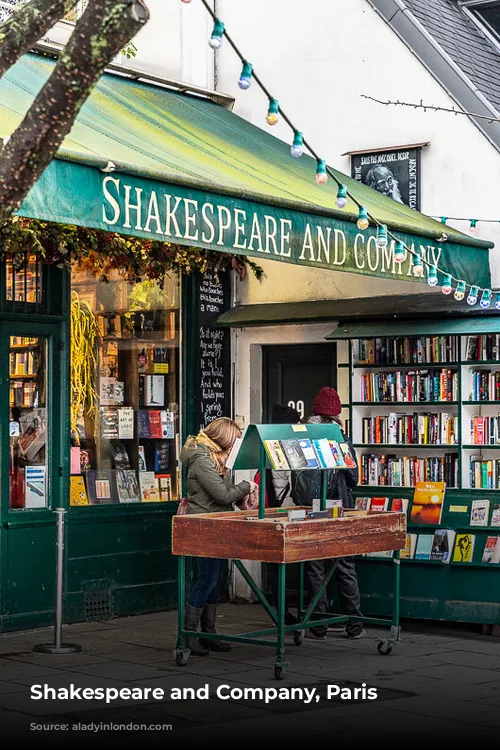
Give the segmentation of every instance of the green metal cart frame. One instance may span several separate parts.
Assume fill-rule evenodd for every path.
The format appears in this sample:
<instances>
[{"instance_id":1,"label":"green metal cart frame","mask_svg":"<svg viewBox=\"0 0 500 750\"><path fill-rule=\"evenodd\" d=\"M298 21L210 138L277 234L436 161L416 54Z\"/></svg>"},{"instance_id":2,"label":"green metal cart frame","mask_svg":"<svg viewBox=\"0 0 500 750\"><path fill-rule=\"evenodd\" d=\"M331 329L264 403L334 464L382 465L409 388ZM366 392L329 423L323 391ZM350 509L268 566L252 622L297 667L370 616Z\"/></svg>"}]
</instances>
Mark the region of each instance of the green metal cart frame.
<instances>
[{"instance_id":1,"label":"green metal cart frame","mask_svg":"<svg viewBox=\"0 0 500 750\"><path fill-rule=\"evenodd\" d=\"M400 551L395 549L393 560L393 609L392 618L356 617L327 612L324 617L314 617L315 607L326 590L337 566L334 560L319 591L309 604L305 606L304 562L299 562L298 622L292 625L285 625L286 568L289 563L275 563L278 567L278 598L276 611L270 604L243 564L241 560L234 560L235 566L271 619L273 627L234 635L203 633L203 639L254 644L276 648L276 660L274 664L274 677L278 680L285 679L288 667L285 649L285 634L292 633L295 646L302 646L306 629L314 626L346 623L353 620L366 624L386 626L390 628L388 638L379 640L377 648L380 655L388 655L400 640L399 609L400 581ZM259 469L260 477L258 519L265 518L265 470L271 467L262 441L270 439L278 440L305 437L312 439L326 438L340 442L345 441L337 424L272 425L248 425L233 468L238 470ZM174 656L178 666L186 666L191 652L186 645L186 638L200 636L199 632L185 630L186 576L186 555L178 555L178 634ZM320 503L320 509L325 511L327 496L327 469L321 469L322 475Z\"/></svg>"}]
</instances>

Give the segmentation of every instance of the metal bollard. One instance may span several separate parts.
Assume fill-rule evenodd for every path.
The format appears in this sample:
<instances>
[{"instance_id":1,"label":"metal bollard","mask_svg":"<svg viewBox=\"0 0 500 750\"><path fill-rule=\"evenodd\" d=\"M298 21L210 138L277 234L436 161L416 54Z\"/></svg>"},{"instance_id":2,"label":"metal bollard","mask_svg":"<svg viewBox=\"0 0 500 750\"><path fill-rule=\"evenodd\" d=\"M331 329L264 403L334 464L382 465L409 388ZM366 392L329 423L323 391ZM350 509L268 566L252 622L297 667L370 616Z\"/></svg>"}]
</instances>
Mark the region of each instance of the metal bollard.
<instances>
[{"instance_id":1,"label":"metal bollard","mask_svg":"<svg viewBox=\"0 0 500 750\"><path fill-rule=\"evenodd\" d=\"M65 536L65 528L64 517L67 512L64 508L58 508L54 511L57 515L57 546L56 569L56 593L55 624L55 640L54 644L36 644L33 650L37 652L57 654L67 654L81 652L81 646L77 644L62 643L62 619L63 597L64 544Z\"/></svg>"}]
</instances>

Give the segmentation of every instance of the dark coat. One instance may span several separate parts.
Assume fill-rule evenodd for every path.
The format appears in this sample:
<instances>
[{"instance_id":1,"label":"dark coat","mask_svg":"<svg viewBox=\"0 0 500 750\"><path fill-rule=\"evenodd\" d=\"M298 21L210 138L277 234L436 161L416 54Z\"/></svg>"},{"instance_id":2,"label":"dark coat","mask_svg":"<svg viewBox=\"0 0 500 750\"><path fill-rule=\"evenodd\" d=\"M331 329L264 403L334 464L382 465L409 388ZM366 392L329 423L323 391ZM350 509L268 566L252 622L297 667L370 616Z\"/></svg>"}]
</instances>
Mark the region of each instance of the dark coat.
<instances>
[{"instance_id":1,"label":"dark coat","mask_svg":"<svg viewBox=\"0 0 500 750\"><path fill-rule=\"evenodd\" d=\"M238 484L234 485L229 474L224 478L219 475L212 459L208 448L202 444L197 444L193 437L189 437L182 449L180 459L188 471L187 476L188 514L228 511L232 509L233 504L243 499L250 491L250 483L244 480Z\"/></svg>"},{"instance_id":2,"label":"dark coat","mask_svg":"<svg viewBox=\"0 0 500 750\"><path fill-rule=\"evenodd\" d=\"M342 499L344 508L354 508L355 502L350 491L357 486L359 479L358 468L352 469L333 469L327 470L327 499ZM295 504L301 506L312 506L313 499L321 497L321 471L315 470L299 470L292 472L292 498ZM357 461L355 450L350 440L344 436L344 440L348 445L353 459Z\"/></svg>"}]
</instances>

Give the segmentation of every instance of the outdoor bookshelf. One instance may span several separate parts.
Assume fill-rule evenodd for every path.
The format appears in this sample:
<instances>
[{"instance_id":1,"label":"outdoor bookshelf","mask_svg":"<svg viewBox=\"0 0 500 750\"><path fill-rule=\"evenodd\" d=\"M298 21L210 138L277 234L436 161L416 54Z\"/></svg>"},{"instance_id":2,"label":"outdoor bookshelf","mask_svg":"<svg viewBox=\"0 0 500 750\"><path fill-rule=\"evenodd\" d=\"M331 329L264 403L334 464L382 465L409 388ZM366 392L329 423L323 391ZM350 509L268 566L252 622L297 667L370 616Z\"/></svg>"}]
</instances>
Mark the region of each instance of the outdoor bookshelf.
<instances>
[{"instance_id":1,"label":"outdoor bookshelf","mask_svg":"<svg viewBox=\"0 0 500 750\"><path fill-rule=\"evenodd\" d=\"M471 503L476 498L490 499L490 517L493 505L500 500L500 339L498 319L484 317L439 321L421 320L344 323L327 338L338 341L341 365L351 374L342 397L348 408L349 434L357 453L360 470L360 482L354 497L389 497L389 507L393 498L408 498L408 533L434 533L436 527L475 534L472 562L445 562L401 558L401 616L406 617L480 623L487 625L500 624L500 603L496 593L500 580L500 564L481 562L487 536L500 535L500 526L470 526ZM364 612L380 616L390 611L392 595L388 558L360 557L358 567ZM415 525L409 522L415 481L447 481L444 508L439 527Z\"/></svg>"}]
</instances>

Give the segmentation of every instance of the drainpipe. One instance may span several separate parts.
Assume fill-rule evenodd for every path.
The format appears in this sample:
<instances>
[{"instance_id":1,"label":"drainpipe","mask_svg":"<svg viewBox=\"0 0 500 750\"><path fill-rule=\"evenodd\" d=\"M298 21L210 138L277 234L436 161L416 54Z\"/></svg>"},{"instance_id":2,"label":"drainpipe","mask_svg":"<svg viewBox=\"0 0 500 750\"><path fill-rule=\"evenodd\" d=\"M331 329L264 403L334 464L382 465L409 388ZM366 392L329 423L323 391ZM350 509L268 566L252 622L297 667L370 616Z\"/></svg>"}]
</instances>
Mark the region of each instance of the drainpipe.
<instances>
[{"instance_id":1,"label":"drainpipe","mask_svg":"<svg viewBox=\"0 0 500 750\"><path fill-rule=\"evenodd\" d=\"M213 90L217 92L218 86L219 60L219 50L214 48L213 80ZM213 0L213 10L216 18L218 18L219 7L219 0Z\"/></svg>"}]
</instances>

